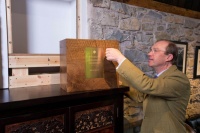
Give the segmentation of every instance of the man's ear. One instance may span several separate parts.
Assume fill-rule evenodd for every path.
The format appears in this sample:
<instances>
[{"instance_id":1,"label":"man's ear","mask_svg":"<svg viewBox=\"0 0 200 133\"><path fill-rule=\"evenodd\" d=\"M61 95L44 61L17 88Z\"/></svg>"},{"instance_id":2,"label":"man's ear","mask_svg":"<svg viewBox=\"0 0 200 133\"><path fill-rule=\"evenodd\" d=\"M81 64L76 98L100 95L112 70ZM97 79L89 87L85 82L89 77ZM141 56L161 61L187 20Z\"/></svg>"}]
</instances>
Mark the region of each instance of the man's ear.
<instances>
[{"instance_id":1,"label":"man's ear","mask_svg":"<svg viewBox=\"0 0 200 133\"><path fill-rule=\"evenodd\" d=\"M171 61L173 59L173 55L171 54L166 55L168 56L167 59L167 61Z\"/></svg>"}]
</instances>

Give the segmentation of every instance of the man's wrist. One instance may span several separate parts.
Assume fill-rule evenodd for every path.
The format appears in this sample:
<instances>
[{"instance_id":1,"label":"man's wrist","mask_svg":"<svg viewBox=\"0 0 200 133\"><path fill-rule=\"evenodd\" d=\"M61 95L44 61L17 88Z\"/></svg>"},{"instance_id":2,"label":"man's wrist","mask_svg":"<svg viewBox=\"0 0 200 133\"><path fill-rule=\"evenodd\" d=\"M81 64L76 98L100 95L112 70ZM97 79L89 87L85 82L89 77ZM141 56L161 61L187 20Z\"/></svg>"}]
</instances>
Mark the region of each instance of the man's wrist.
<instances>
[{"instance_id":1,"label":"man's wrist","mask_svg":"<svg viewBox=\"0 0 200 133\"><path fill-rule=\"evenodd\" d=\"M123 56L122 56L117 60L118 64L121 64L126 58Z\"/></svg>"},{"instance_id":2,"label":"man's wrist","mask_svg":"<svg viewBox=\"0 0 200 133\"><path fill-rule=\"evenodd\" d=\"M125 57L120 61L122 62L119 62L117 67L116 68L117 70L119 66L123 63L126 58Z\"/></svg>"}]
</instances>

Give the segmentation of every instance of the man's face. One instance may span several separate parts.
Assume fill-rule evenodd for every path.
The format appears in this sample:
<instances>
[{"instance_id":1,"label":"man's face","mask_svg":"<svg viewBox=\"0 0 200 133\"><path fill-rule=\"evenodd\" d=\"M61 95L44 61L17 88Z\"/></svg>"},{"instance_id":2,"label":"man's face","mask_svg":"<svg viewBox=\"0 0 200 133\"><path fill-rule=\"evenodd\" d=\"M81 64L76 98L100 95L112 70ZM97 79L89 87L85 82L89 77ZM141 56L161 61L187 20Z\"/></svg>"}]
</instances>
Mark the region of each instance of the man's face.
<instances>
[{"instance_id":1,"label":"man's face","mask_svg":"<svg viewBox=\"0 0 200 133\"><path fill-rule=\"evenodd\" d=\"M169 56L165 54L166 48L168 44L168 43L164 41L160 41L156 43L151 47L150 53L149 51L148 55L149 59L148 61L148 65L151 67L156 68L162 67L166 65L166 61L167 62L169 61L168 57Z\"/></svg>"}]
</instances>

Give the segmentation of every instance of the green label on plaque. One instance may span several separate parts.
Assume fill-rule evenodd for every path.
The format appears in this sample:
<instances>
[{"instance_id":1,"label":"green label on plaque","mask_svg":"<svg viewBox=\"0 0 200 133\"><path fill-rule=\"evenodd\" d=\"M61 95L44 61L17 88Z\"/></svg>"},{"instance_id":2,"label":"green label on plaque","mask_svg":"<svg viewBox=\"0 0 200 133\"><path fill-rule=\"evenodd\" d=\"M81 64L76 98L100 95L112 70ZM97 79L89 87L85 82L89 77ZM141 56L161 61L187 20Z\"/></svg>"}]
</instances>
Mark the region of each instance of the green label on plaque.
<instances>
[{"instance_id":1,"label":"green label on plaque","mask_svg":"<svg viewBox=\"0 0 200 133\"><path fill-rule=\"evenodd\" d=\"M104 52L103 48L96 48L92 47L88 47L86 48L85 49L85 74L86 78L103 78L103 66L104 56Z\"/></svg>"}]
</instances>

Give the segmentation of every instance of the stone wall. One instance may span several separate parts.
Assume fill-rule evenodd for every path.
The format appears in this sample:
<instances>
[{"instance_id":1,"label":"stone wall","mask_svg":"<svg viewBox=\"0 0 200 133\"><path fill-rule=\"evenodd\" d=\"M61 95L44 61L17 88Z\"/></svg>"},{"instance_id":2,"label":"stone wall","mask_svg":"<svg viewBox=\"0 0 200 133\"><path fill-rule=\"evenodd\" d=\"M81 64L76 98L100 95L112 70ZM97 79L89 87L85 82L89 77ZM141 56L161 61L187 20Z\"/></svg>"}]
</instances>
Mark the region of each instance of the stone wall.
<instances>
[{"instance_id":1,"label":"stone wall","mask_svg":"<svg viewBox=\"0 0 200 133\"><path fill-rule=\"evenodd\" d=\"M148 75L151 76L153 73L152 69L148 67L147 56L148 50L156 40L163 39L169 39L167 40L186 42L188 43L187 59L186 74L190 80L191 84L191 97L188 105L186 118L190 117L196 114L200 114L200 79L193 79L193 75L195 46L200 46L200 20L172 14L144 8L125 4L112 1L108 0L88 0L88 17L90 38L93 39L118 40L120 43L120 49L125 56L132 62ZM142 108L141 104L135 103L126 98L125 97L124 104L124 113L125 121L132 123L136 123L142 119Z\"/></svg>"}]
</instances>

